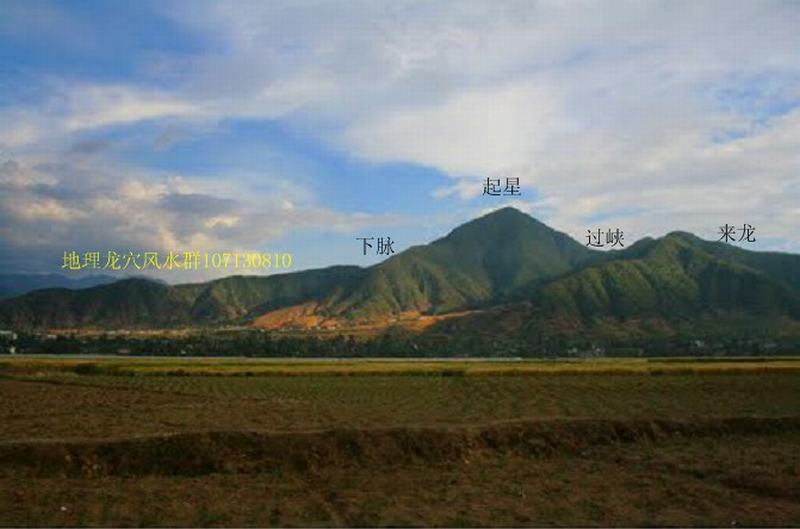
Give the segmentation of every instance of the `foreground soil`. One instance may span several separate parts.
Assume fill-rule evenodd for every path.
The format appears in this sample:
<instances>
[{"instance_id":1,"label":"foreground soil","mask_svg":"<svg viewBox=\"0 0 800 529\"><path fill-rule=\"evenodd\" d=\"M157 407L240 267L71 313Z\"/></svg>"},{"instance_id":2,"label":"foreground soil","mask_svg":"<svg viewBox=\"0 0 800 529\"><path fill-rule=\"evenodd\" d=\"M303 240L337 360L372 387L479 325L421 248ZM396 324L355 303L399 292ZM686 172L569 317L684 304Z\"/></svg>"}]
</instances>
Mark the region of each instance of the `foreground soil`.
<instances>
[{"instance_id":1,"label":"foreground soil","mask_svg":"<svg viewBox=\"0 0 800 529\"><path fill-rule=\"evenodd\" d=\"M92 438L117 438L201 431L301 431L312 429L469 425L498 421L568 418L622 420L686 420L719 417L767 417L800 416L800 374L628 375L568 375L459 377L439 376L295 376L245 377L209 376L84 376L41 373L33 379L0 378L0 440Z\"/></svg>"},{"instance_id":2,"label":"foreground soil","mask_svg":"<svg viewBox=\"0 0 800 529\"><path fill-rule=\"evenodd\" d=\"M799 526L800 520L800 379L797 374L626 376L601 375L522 377L164 377L56 376L42 374L0 378L0 526L407 526Z\"/></svg>"},{"instance_id":3,"label":"foreground soil","mask_svg":"<svg viewBox=\"0 0 800 529\"><path fill-rule=\"evenodd\" d=\"M797 451L800 435L792 434L738 435L599 446L574 453L560 452L543 455L498 452L441 461L412 460L375 464L354 459L330 461L308 467L277 466L255 472L228 472L217 469L207 474L118 476L101 473L93 477L0 477L0 523L10 526L307 526L311 525L378 526L384 525L505 526L533 525L606 526L680 525L685 526L797 526L800 521L800 458Z\"/></svg>"}]
</instances>

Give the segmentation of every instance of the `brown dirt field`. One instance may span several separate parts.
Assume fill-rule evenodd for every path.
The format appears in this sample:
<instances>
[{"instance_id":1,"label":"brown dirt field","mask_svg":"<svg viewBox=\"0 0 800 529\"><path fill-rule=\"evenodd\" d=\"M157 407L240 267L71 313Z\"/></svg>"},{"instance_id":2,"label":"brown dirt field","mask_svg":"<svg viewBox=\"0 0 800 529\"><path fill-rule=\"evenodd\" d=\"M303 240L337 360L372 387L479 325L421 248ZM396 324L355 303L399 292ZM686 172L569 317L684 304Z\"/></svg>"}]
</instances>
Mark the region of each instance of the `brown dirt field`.
<instances>
[{"instance_id":1,"label":"brown dirt field","mask_svg":"<svg viewBox=\"0 0 800 529\"><path fill-rule=\"evenodd\" d=\"M0 526L643 526L796 526L800 524L800 397L797 374L728 375L495 377L264 377L42 376L42 380L0 378Z\"/></svg>"},{"instance_id":2,"label":"brown dirt field","mask_svg":"<svg viewBox=\"0 0 800 529\"><path fill-rule=\"evenodd\" d=\"M769 375L572 376L434 377L395 376L385 377L244 377L78 376L23 380L0 378L0 441L41 439L116 438L192 432L223 431L293 431L313 429L480 425L488 422L570 418L616 420L688 420L696 418L755 416L760 417L800 416L800 374L777 374Z\"/></svg>"},{"instance_id":3,"label":"brown dirt field","mask_svg":"<svg viewBox=\"0 0 800 529\"><path fill-rule=\"evenodd\" d=\"M678 422L662 420L653 421L553 420L496 423L466 427L366 429L343 429L290 432L237 432L225 431L104 440L56 440L8 441L0 443L0 476L53 477L93 477L113 475L132 477L151 475L188 476L222 473L247 473L307 471L353 463L378 468L391 464L434 463L469 460L501 455L540 457L579 452L609 445L664 442L677 438L694 438L795 433L800 432L800 417L771 418L741 417Z\"/></svg>"},{"instance_id":4,"label":"brown dirt field","mask_svg":"<svg viewBox=\"0 0 800 529\"><path fill-rule=\"evenodd\" d=\"M304 469L279 467L255 473L215 473L193 476L147 475L135 478L103 475L93 478L48 478L0 477L0 524L19 526L403 526L767 526L796 526L800 521L799 458L796 447L800 438L796 433L761 436L735 436L678 439L671 442L600 446L577 453L548 455L496 454L437 462L386 462L379 467L350 461Z\"/></svg>"},{"instance_id":5,"label":"brown dirt field","mask_svg":"<svg viewBox=\"0 0 800 529\"><path fill-rule=\"evenodd\" d=\"M259 429L285 426L293 415L290 403L283 408L278 400L261 403L245 399L232 407L230 400L211 396L184 395L175 393L10 380L0 380L0 418L5 426L0 431L0 440L105 437L133 437L157 434L225 429ZM269 419L280 416L286 418L277 425Z\"/></svg>"}]
</instances>

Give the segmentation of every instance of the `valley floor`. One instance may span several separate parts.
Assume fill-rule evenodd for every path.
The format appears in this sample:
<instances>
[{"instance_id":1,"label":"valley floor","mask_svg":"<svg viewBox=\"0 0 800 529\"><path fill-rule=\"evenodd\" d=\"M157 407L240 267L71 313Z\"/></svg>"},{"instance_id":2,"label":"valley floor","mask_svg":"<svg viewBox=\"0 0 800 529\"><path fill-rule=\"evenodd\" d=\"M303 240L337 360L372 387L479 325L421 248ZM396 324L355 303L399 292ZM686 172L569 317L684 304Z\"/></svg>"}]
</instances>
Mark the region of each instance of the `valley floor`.
<instances>
[{"instance_id":1,"label":"valley floor","mask_svg":"<svg viewBox=\"0 0 800 529\"><path fill-rule=\"evenodd\" d=\"M253 362L211 361L199 373L186 373L189 364L168 360L91 360L37 359L0 361L0 526L428 526L645 526L800 526L800 373L794 360L719 363L673 362L671 369L608 363L511 365L501 374L493 364L459 367L415 364L386 371L382 364L349 362L324 369L313 363L287 363L271 373L254 372Z\"/></svg>"}]
</instances>

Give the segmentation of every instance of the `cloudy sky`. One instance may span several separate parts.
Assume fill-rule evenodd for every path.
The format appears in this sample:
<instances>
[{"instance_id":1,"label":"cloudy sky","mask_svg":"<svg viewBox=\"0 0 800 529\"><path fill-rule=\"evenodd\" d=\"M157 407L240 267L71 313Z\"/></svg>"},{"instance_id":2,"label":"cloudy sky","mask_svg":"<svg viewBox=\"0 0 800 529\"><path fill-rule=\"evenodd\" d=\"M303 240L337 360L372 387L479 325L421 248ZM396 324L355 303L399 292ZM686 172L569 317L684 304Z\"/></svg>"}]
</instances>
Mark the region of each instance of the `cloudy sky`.
<instances>
[{"instance_id":1,"label":"cloudy sky","mask_svg":"<svg viewBox=\"0 0 800 529\"><path fill-rule=\"evenodd\" d=\"M753 224L757 241L748 249L800 251L800 2L688 1L648 2L448 1L132 2L59 2L0 0L0 272L59 271L64 251L272 251L293 253L295 270L340 263L369 265L381 257L362 254L358 237L393 237L396 251L433 240L460 223L496 207L514 205L585 243L587 229L622 228L626 243L680 229L714 240L721 225ZM520 197L482 197L485 178L520 178ZM167 273L166 280L200 280L215 273Z\"/></svg>"}]
</instances>

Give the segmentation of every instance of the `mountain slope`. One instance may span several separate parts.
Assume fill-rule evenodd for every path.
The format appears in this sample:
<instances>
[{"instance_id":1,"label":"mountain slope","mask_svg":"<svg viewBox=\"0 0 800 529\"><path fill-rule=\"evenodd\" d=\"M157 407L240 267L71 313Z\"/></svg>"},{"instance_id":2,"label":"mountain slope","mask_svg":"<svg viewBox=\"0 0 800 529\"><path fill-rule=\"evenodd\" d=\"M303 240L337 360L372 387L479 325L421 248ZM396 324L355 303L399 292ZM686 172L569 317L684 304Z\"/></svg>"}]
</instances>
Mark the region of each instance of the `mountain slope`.
<instances>
[{"instance_id":1,"label":"mountain slope","mask_svg":"<svg viewBox=\"0 0 800 529\"><path fill-rule=\"evenodd\" d=\"M428 245L414 247L371 268L363 281L352 294L330 308L330 314L348 314L359 319L409 311L439 313L485 305L503 299L522 285L544 280L566 272L598 252L588 249L567 236L512 208L503 208L458 227L446 236Z\"/></svg>"},{"instance_id":2,"label":"mountain slope","mask_svg":"<svg viewBox=\"0 0 800 529\"><path fill-rule=\"evenodd\" d=\"M126 279L109 284L81 290L45 289L0 302L0 322L7 326L27 328L112 327L167 327L171 326L231 322L252 312L262 312L270 308L333 296L336 292L346 288L363 275L363 269L356 267L333 267L324 269L264 277L252 276L232 276L205 283L172 286L144 279Z\"/></svg>"},{"instance_id":3,"label":"mountain slope","mask_svg":"<svg viewBox=\"0 0 800 529\"><path fill-rule=\"evenodd\" d=\"M586 320L601 317L614 317L620 319L647 316L657 316L672 320L696 317L702 313L739 311L762 315L783 314L800 319L800 295L784 281L785 275L775 273L781 267L764 262L760 270L743 264L748 259L726 260L721 257L725 252L698 242L681 234L671 234L653 244L640 256L636 250L621 254L615 259L600 263L541 287L537 293L537 302L545 312Z\"/></svg>"},{"instance_id":4,"label":"mountain slope","mask_svg":"<svg viewBox=\"0 0 800 529\"><path fill-rule=\"evenodd\" d=\"M692 325L694 321L734 314L747 318L788 318L800 321L800 255L752 252L677 232L656 240L648 237L622 250L606 252L591 251L571 238L514 209L504 208L462 225L431 244L413 247L369 268L342 266L270 276L232 276L204 283L171 286L140 279L122 281L82 290L46 289L0 302L0 324L15 327L155 327L253 322L273 328L285 326L340 328L353 324L388 325L400 315L410 318L423 314L437 315L472 309L483 309L520 303L520 310L500 316L507 331L534 332L546 320L577 328L612 319L619 322L642 320ZM451 330L460 324L448 315Z\"/></svg>"},{"instance_id":5,"label":"mountain slope","mask_svg":"<svg viewBox=\"0 0 800 529\"><path fill-rule=\"evenodd\" d=\"M750 251L728 244L704 240L685 232L673 232L671 235L693 245L722 260L736 263L761 272L791 288L800 291L800 256L792 254L776 252L758 252Z\"/></svg>"},{"instance_id":6,"label":"mountain slope","mask_svg":"<svg viewBox=\"0 0 800 529\"><path fill-rule=\"evenodd\" d=\"M490 339L504 334L527 339L528 343L542 345L542 337L559 336L586 340L597 339L624 342L634 339L671 335L677 332L695 337L739 335L741 331L754 331L774 335L781 332L795 332L800 322L800 290L792 285L793 272L800 267L800 256L785 254L758 254L702 240L688 234L676 232L657 240L644 239L624 250L603 255L583 263L570 272L547 282L522 288L513 298L514 303L487 314L470 315L441 322L426 330L428 334Z\"/></svg>"},{"instance_id":7,"label":"mountain slope","mask_svg":"<svg viewBox=\"0 0 800 529\"><path fill-rule=\"evenodd\" d=\"M59 274L0 274L0 299L21 295L36 290L47 288L58 288L81 289L117 281L114 277L107 275L92 275L76 278L72 278Z\"/></svg>"},{"instance_id":8,"label":"mountain slope","mask_svg":"<svg viewBox=\"0 0 800 529\"><path fill-rule=\"evenodd\" d=\"M191 316L197 321L224 321L263 313L268 311L309 301L336 300L363 278L365 272L363 268L352 266L335 266L329 268L263 277L251 276L232 276L197 285L179 285L175 287L178 291L195 292L191 309Z\"/></svg>"},{"instance_id":9,"label":"mountain slope","mask_svg":"<svg viewBox=\"0 0 800 529\"><path fill-rule=\"evenodd\" d=\"M45 289L32 292L0 303L0 320L7 326L22 328L124 327L133 326L167 326L191 323L190 312L191 302L174 288L161 283L143 279L127 279L108 284L79 290L61 289Z\"/></svg>"}]
</instances>

